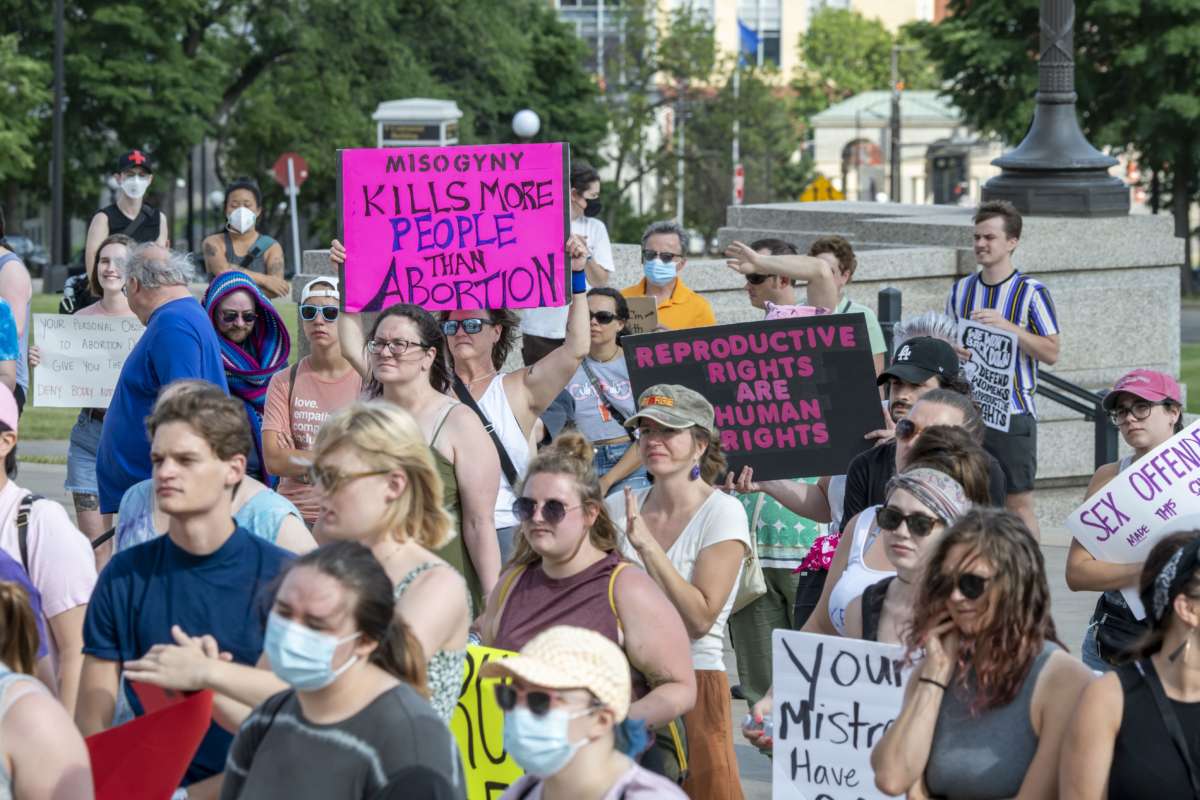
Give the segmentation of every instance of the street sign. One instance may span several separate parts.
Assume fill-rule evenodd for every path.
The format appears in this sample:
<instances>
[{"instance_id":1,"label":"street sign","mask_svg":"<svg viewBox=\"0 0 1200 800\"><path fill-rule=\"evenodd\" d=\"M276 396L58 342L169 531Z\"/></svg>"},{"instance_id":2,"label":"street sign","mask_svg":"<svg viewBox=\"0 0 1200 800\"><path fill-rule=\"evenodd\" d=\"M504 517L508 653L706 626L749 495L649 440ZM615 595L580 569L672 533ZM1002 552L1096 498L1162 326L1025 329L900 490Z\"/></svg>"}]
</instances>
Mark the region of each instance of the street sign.
<instances>
[{"instance_id":1,"label":"street sign","mask_svg":"<svg viewBox=\"0 0 1200 800\"><path fill-rule=\"evenodd\" d=\"M286 189L289 185L288 174L288 164L289 158L293 163L296 188L298 188L304 183L308 176L308 166L304 158L297 153L288 152L281 155L272 167L273 174L278 183Z\"/></svg>"},{"instance_id":2,"label":"street sign","mask_svg":"<svg viewBox=\"0 0 1200 800\"><path fill-rule=\"evenodd\" d=\"M740 205L744 200L744 178L745 174L743 164L737 163L734 169L734 196L736 205Z\"/></svg>"},{"instance_id":3,"label":"street sign","mask_svg":"<svg viewBox=\"0 0 1200 800\"><path fill-rule=\"evenodd\" d=\"M805 188L800 197L800 202L811 202L835 200L839 201L845 199L845 195L834 187L830 181L823 175L819 175Z\"/></svg>"}]
</instances>

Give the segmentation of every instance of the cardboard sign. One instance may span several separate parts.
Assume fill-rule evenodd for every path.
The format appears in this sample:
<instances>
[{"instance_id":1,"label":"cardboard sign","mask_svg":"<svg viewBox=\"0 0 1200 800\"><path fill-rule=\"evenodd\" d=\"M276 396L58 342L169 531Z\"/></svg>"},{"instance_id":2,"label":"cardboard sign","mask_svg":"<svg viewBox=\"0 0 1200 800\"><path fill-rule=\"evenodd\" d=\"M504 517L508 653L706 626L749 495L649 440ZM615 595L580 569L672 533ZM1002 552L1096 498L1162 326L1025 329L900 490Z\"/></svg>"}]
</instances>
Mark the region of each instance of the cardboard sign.
<instances>
[{"instance_id":1,"label":"cardboard sign","mask_svg":"<svg viewBox=\"0 0 1200 800\"><path fill-rule=\"evenodd\" d=\"M436 147L348 149L338 151L338 231L347 252L340 272L344 307L346 311L377 311L398 303L413 303L430 310L549 307L566 305L570 298L570 269L564 253L569 230L566 175L569 171L569 151L564 143Z\"/></svg>"},{"instance_id":2,"label":"cardboard sign","mask_svg":"<svg viewBox=\"0 0 1200 800\"><path fill-rule=\"evenodd\" d=\"M626 298L630 316L625 328L627 336L655 332L659 327L657 311L657 298L652 296L637 296Z\"/></svg>"},{"instance_id":3,"label":"cardboard sign","mask_svg":"<svg viewBox=\"0 0 1200 800\"><path fill-rule=\"evenodd\" d=\"M94 315L33 314L34 340L40 351L40 365L34 369L33 392L33 405L40 407L81 408L107 408L113 395L123 364L146 328L133 316L110 317Z\"/></svg>"},{"instance_id":4,"label":"cardboard sign","mask_svg":"<svg viewBox=\"0 0 1200 800\"><path fill-rule=\"evenodd\" d=\"M905 683L909 677L902 646L775 629L773 636L774 707L772 713L774 744L772 800L863 800L886 797L876 787L870 760L871 751L898 715L902 707Z\"/></svg>"},{"instance_id":5,"label":"cardboard sign","mask_svg":"<svg viewBox=\"0 0 1200 800\"><path fill-rule=\"evenodd\" d=\"M699 392L712 403L723 452L735 474L745 465L752 466L756 480L842 474L852 457L870 445L864 434L884 426L869 339L862 314L769 320L646 334L625 339L623 345L635 397L653 384L680 384Z\"/></svg>"},{"instance_id":6,"label":"cardboard sign","mask_svg":"<svg viewBox=\"0 0 1200 800\"><path fill-rule=\"evenodd\" d=\"M503 746L503 712L496 703L493 688L498 679L481 679L478 674L481 666L489 660L507 658L516 654L508 651L479 646L468 646L461 694L450 724L450 729L459 746L467 787L467 800L497 800L509 786L525 773L508 755Z\"/></svg>"},{"instance_id":7,"label":"cardboard sign","mask_svg":"<svg viewBox=\"0 0 1200 800\"><path fill-rule=\"evenodd\" d=\"M958 339L961 346L970 352L972 359L962 368L971 385L973 398L979 403L981 414L986 426L1006 433L1009 429L1018 353L1018 338L1016 334L966 319L959 319Z\"/></svg>"},{"instance_id":8,"label":"cardboard sign","mask_svg":"<svg viewBox=\"0 0 1200 800\"><path fill-rule=\"evenodd\" d=\"M1066 521L1067 528L1086 550L1099 560L1122 564L1143 562L1153 547L1178 518L1200 513L1200 421L1197 421L1131 465L1073 511ZM1123 590L1124 596L1140 618L1144 614L1136 588Z\"/></svg>"}]
</instances>

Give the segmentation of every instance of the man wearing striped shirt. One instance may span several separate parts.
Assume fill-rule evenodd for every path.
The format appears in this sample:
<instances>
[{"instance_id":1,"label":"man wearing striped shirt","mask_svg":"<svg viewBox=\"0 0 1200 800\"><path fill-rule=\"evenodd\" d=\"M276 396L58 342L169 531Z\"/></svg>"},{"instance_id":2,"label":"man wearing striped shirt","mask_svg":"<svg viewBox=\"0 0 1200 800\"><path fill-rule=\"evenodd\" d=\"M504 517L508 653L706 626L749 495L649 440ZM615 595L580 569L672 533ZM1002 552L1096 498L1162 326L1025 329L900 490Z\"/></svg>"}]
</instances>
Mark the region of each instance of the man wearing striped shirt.
<instances>
[{"instance_id":1,"label":"man wearing striped shirt","mask_svg":"<svg viewBox=\"0 0 1200 800\"><path fill-rule=\"evenodd\" d=\"M1009 432L1005 433L988 428L984 445L996 456L1008 473L1007 507L1020 516L1035 536L1041 537L1032 498L1037 465L1035 393L1039 361L1051 366L1057 361L1060 347L1058 322L1054 305L1047 286L1014 268L1012 257L1020 238L1023 218L1008 201L991 201L981 204L974 218L974 252L981 271L956 281L947 300L947 313L956 318L965 318L1017 334L1019 354L1013 390Z\"/></svg>"}]
</instances>

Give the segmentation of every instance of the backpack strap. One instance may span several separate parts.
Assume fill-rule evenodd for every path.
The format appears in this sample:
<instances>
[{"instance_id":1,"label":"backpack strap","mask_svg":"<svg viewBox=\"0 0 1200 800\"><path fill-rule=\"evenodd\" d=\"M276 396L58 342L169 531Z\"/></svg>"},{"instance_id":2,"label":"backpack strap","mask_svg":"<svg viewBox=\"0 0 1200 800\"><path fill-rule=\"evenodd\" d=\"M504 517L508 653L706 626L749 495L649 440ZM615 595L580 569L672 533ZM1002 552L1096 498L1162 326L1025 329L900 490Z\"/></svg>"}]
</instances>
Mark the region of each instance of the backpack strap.
<instances>
[{"instance_id":1,"label":"backpack strap","mask_svg":"<svg viewBox=\"0 0 1200 800\"><path fill-rule=\"evenodd\" d=\"M16 518L18 532L19 548L22 565L28 574L31 574L28 553L28 527L33 504L37 501L46 498L33 493L26 493L19 501Z\"/></svg>"},{"instance_id":2,"label":"backpack strap","mask_svg":"<svg viewBox=\"0 0 1200 800\"><path fill-rule=\"evenodd\" d=\"M497 630L506 605L506 600L519 577L523 574L526 569L526 565L520 565L511 571L501 584L499 592L496 599L496 613L491 622L491 635L494 640Z\"/></svg>"},{"instance_id":3,"label":"backpack strap","mask_svg":"<svg viewBox=\"0 0 1200 800\"><path fill-rule=\"evenodd\" d=\"M455 375L454 380L454 390L461 401L476 413L490 437L497 451L502 471L512 489L516 491L519 475L515 466L496 432L493 424L478 404L461 378Z\"/></svg>"},{"instance_id":4,"label":"backpack strap","mask_svg":"<svg viewBox=\"0 0 1200 800\"><path fill-rule=\"evenodd\" d=\"M1165 693L1158 674L1149 660L1135 662L1135 666L1147 685L1170 737L1185 765L1195 797L1200 797L1200 775L1190 753L1188 742L1176 713Z\"/></svg>"},{"instance_id":5,"label":"backpack strap","mask_svg":"<svg viewBox=\"0 0 1200 800\"><path fill-rule=\"evenodd\" d=\"M147 222L150 216L151 208L143 202L138 213L122 233L134 239L136 234L143 224Z\"/></svg>"},{"instance_id":6,"label":"backpack strap","mask_svg":"<svg viewBox=\"0 0 1200 800\"><path fill-rule=\"evenodd\" d=\"M289 383L287 403L288 409L288 437L294 439L294 410L293 405L294 391L300 362L298 361L289 369Z\"/></svg>"}]
</instances>

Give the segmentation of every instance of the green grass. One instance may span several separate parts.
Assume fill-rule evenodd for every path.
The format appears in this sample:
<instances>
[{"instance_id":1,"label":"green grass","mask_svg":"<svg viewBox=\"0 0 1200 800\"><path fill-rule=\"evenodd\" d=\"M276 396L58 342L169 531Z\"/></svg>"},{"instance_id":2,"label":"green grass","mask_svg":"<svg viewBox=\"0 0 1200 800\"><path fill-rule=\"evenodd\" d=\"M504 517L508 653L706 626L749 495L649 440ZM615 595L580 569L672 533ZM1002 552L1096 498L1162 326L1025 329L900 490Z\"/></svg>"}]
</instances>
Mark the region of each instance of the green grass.
<instances>
[{"instance_id":1,"label":"green grass","mask_svg":"<svg viewBox=\"0 0 1200 800\"><path fill-rule=\"evenodd\" d=\"M25 440L67 439L78 415L78 409L50 408L36 408L28 405L21 418L20 439ZM293 344L290 362L296 361L296 344L298 333L298 312L296 304L289 299L278 299L272 302L285 322ZM31 305L34 313L57 313L61 295L57 294L38 294L33 296Z\"/></svg>"},{"instance_id":2,"label":"green grass","mask_svg":"<svg viewBox=\"0 0 1200 800\"><path fill-rule=\"evenodd\" d=\"M1200 413L1200 343L1181 344L1181 382L1187 386L1187 412L1192 413Z\"/></svg>"}]
</instances>

